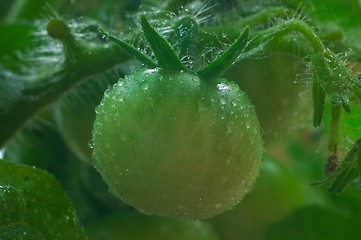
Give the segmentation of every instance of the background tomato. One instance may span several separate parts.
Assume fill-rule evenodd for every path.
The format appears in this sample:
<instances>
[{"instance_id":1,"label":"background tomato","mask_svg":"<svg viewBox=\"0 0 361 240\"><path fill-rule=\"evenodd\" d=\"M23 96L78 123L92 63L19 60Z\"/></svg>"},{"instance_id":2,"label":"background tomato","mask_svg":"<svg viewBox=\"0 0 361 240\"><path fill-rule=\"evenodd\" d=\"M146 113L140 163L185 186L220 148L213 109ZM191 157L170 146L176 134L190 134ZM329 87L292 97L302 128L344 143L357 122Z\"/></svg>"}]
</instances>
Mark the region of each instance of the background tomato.
<instances>
[{"instance_id":1,"label":"background tomato","mask_svg":"<svg viewBox=\"0 0 361 240\"><path fill-rule=\"evenodd\" d=\"M242 202L233 209L221 215L215 217L209 220L214 227L220 239L225 240L237 240L241 238L255 240L264 239L268 229L271 225L283 219L296 209L308 205L320 205L324 204L323 196L314 189L311 188L306 182L302 182L299 177L294 174L287 166L267 156L262 164L260 176L255 185L253 190L244 198Z\"/></svg>"},{"instance_id":2,"label":"background tomato","mask_svg":"<svg viewBox=\"0 0 361 240\"><path fill-rule=\"evenodd\" d=\"M312 105L310 101L310 88L307 79L297 78L300 71L298 68L302 63L300 59L291 55L279 53L272 53L266 57L243 60L237 63L224 74L226 78L235 82L247 93L255 107L256 112L261 126L263 130L263 135L266 144L268 144L285 137L291 130L295 130L299 128L312 126Z\"/></svg>"},{"instance_id":3,"label":"background tomato","mask_svg":"<svg viewBox=\"0 0 361 240\"><path fill-rule=\"evenodd\" d=\"M192 221L169 218L161 217L148 216L133 212L121 212L123 213L114 214L95 220L86 225L85 229L90 237L90 240L139 240L159 240L163 239L180 240L216 240L217 237L211 225L205 222L199 221Z\"/></svg>"}]
</instances>

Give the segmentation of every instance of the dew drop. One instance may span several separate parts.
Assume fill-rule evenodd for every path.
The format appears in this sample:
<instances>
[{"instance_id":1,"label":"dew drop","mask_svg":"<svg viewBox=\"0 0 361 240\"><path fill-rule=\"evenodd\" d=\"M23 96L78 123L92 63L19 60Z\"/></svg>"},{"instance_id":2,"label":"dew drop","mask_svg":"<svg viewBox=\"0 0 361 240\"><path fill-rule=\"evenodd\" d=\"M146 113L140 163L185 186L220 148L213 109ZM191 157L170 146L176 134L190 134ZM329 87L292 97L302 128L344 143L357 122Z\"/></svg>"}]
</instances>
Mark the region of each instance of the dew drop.
<instances>
[{"instance_id":1,"label":"dew drop","mask_svg":"<svg viewBox=\"0 0 361 240\"><path fill-rule=\"evenodd\" d=\"M141 89L145 91L149 89L149 85L148 84L144 82L144 83L141 84Z\"/></svg>"},{"instance_id":2,"label":"dew drop","mask_svg":"<svg viewBox=\"0 0 361 240\"><path fill-rule=\"evenodd\" d=\"M223 106L224 105L227 103L227 99L226 96L221 96L220 98L220 102Z\"/></svg>"},{"instance_id":3,"label":"dew drop","mask_svg":"<svg viewBox=\"0 0 361 240\"><path fill-rule=\"evenodd\" d=\"M228 134L232 133L233 129L233 125L232 127L233 123L231 122L227 124L227 134Z\"/></svg>"},{"instance_id":4,"label":"dew drop","mask_svg":"<svg viewBox=\"0 0 361 240\"><path fill-rule=\"evenodd\" d=\"M207 106L205 105L205 101L206 100L202 99L198 101L198 108L199 112L202 112L207 110Z\"/></svg>"},{"instance_id":5,"label":"dew drop","mask_svg":"<svg viewBox=\"0 0 361 240\"><path fill-rule=\"evenodd\" d=\"M102 40L107 41L108 41L109 37L108 39L108 36L107 36L103 34L102 33L101 38Z\"/></svg>"},{"instance_id":6,"label":"dew drop","mask_svg":"<svg viewBox=\"0 0 361 240\"><path fill-rule=\"evenodd\" d=\"M237 104L237 100L234 99L231 101L232 105L232 106L236 107L238 103Z\"/></svg>"},{"instance_id":7,"label":"dew drop","mask_svg":"<svg viewBox=\"0 0 361 240\"><path fill-rule=\"evenodd\" d=\"M228 92L229 90L229 86L223 83L219 83L221 84L217 84L217 87L219 91L224 92Z\"/></svg>"},{"instance_id":8,"label":"dew drop","mask_svg":"<svg viewBox=\"0 0 361 240\"><path fill-rule=\"evenodd\" d=\"M223 204L221 203L219 203L215 205L215 208L218 209L222 208Z\"/></svg>"},{"instance_id":9,"label":"dew drop","mask_svg":"<svg viewBox=\"0 0 361 240\"><path fill-rule=\"evenodd\" d=\"M94 144L92 140L91 139L88 143L89 148L92 149L94 148Z\"/></svg>"}]
</instances>

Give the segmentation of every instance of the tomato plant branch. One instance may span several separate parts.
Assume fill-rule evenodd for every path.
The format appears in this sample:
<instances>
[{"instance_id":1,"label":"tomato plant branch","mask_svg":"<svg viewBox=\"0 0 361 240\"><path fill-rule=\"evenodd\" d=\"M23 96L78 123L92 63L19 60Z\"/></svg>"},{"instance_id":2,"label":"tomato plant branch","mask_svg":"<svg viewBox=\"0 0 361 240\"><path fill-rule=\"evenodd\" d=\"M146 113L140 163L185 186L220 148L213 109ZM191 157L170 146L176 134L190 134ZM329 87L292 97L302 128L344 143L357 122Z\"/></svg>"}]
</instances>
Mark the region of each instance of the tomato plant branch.
<instances>
[{"instance_id":1,"label":"tomato plant branch","mask_svg":"<svg viewBox=\"0 0 361 240\"><path fill-rule=\"evenodd\" d=\"M236 21L219 26L203 26L201 30L202 30L202 36L207 38L207 36L212 38L207 39L213 41L212 37L208 33L213 33L217 35L218 38L221 38L223 33L227 33L227 39L234 40L238 37L240 29L244 29L246 26L250 26L252 28L256 28L257 25L264 25L277 18L281 18L283 19L288 18L295 14L294 10L282 7L271 7L261 11L249 16Z\"/></svg>"}]
</instances>

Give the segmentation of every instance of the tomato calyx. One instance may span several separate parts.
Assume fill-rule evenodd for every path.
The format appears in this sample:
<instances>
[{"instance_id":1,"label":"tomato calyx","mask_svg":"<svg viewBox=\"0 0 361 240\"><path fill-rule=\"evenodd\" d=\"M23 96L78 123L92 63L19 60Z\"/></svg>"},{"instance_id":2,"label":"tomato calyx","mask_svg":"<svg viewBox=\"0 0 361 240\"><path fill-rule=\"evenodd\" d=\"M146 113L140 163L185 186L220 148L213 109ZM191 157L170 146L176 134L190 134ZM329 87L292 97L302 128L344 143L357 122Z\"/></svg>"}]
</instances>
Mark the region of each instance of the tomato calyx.
<instances>
[{"instance_id":1,"label":"tomato calyx","mask_svg":"<svg viewBox=\"0 0 361 240\"><path fill-rule=\"evenodd\" d=\"M195 40L197 34L198 28L197 22L188 17L182 18L177 22L175 28L176 34L179 39L180 51L180 57L176 52L172 45L162 36L155 30L144 14L140 19L143 32L146 39L154 55L157 62L152 59L133 46L100 28L99 32L116 43L128 53L149 68L156 68L172 70L193 72L195 74L204 79L215 79L217 78L230 67L231 67L246 47L248 42L249 31L249 27L245 27L245 29L231 46L206 66L200 69L194 71L185 65L181 60L193 57L194 56L187 56L191 50L192 44Z\"/></svg>"}]
</instances>

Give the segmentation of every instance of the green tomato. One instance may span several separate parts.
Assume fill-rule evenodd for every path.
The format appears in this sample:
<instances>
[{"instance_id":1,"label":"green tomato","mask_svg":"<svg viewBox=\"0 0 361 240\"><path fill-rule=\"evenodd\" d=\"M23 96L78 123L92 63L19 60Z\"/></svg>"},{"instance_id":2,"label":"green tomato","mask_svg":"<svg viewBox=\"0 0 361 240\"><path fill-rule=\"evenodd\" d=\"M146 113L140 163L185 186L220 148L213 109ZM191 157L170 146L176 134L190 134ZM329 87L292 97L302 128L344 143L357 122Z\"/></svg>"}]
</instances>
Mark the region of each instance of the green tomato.
<instances>
[{"instance_id":1,"label":"green tomato","mask_svg":"<svg viewBox=\"0 0 361 240\"><path fill-rule=\"evenodd\" d=\"M253 240L264 239L268 229L271 225L287 217L293 210L306 205L318 204L323 202L322 196L310 186L305 186L310 183L296 176L292 171L282 164L270 158L266 158L261 166L260 177L256 183L253 191L245 197L241 204L232 210L209 220L212 224L221 240L238 240L240 235L244 238Z\"/></svg>"},{"instance_id":2,"label":"green tomato","mask_svg":"<svg viewBox=\"0 0 361 240\"><path fill-rule=\"evenodd\" d=\"M241 89L246 92L255 106L256 112L262 128L265 142L267 144L284 137L293 129L312 126L311 120L312 116L312 106L308 99L311 99L309 90L306 84L299 82L295 82L297 79L297 64L300 60L294 56L275 53L264 58L258 59L249 59L241 61L236 64L225 73L226 78L233 81L238 84Z\"/></svg>"},{"instance_id":3,"label":"green tomato","mask_svg":"<svg viewBox=\"0 0 361 240\"><path fill-rule=\"evenodd\" d=\"M123 212L114 214L92 221L84 227L88 235L90 240L135 240L133 239L142 240L157 240L161 239L184 240L216 240L217 237L211 225L201 221L193 221L169 218L161 217L148 216L133 212Z\"/></svg>"},{"instance_id":4,"label":"green tomato","mask_svg":"<svg viewBox=\"0 0 361 240\"><path fill-rule=\"evenodd\" d=\"M96 110L96 118L93 130L93 163L110 187L111 191L126 203L145 213L158 215L173 216L196 219L212 217L234 207L252 187L258 173L262 156L262 141L260 127L253 106L244 92L235 84L222 79L201 79L194 74L181 71L151 69L136 72L115 84L112 89L106 91L103 99Z\"/></svg>"}]
</instances>

